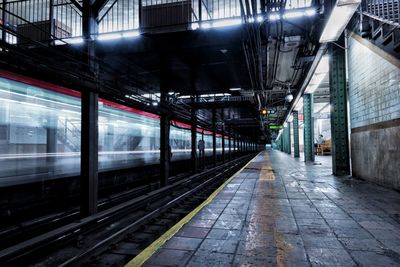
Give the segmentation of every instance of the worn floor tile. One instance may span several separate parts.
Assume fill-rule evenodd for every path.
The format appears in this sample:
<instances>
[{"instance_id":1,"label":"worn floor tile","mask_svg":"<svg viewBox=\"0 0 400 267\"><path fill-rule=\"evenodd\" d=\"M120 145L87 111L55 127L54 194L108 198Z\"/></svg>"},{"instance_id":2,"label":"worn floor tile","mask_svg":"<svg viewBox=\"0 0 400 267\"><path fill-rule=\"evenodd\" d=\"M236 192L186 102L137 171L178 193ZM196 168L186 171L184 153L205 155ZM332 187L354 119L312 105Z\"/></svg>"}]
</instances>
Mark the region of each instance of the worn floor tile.
<instances>
[{"instance_id":1,"label":"worn floor tile","mask_svg":"<svg viewBox=\"0 0 400 267\"><path fill-rule=\"evenodd\" d=\"M318 165L306 163L280 152L270 151L259 155L217 195L211 203L205 207L152 257L145 266L291 266L400 266L400 193L359 180L332 176L330 157L317 157Z\"/></svg>"},{"instance_id":2,"label":"worn floor tile","mask_svg":"<svg viewBox=\"0 0 400 267\"><path fill-rule=\"evenodd\" d=\"M174 236L176 237L171 238L164 246L164 248L170 249L185 250L189 250L191 251L196 250L196 249L200 244L202 241L202 239L197 238L193 238Z\"/></svg>"}]
</instances>

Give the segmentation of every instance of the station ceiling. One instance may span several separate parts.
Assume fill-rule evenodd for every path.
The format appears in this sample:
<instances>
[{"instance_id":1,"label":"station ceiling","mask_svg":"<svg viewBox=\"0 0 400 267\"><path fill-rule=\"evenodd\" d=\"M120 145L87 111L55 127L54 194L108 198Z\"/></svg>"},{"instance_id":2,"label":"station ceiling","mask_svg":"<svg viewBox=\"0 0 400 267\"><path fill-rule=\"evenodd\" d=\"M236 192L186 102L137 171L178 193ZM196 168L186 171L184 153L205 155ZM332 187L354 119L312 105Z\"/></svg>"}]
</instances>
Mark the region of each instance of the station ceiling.
<instances>
[{"instance_id":1,"label":"station ceiling","mask_svg":"<svg viewBox=\"0 0 400 267\"><path fill-rule=\"evenodd\" d=\"M95 42L97 62L99 67L99 81L94 82L84 63L80 64L85 46L60 46L41 48L14 47L15 53L6 57L2 54L3 66L6 61L9 68L15 68L39 78L74 88L96 88L109 97L122 99L129 104L136 105L124 96L143 93L158 94L162 86L178 100L170 103L177 106L181 105L181 111L187 109L188 105L183 101L179 101L180 96L195 95L200 97L205 94L229 94L237 98L205 99L199 101L197 108L201 109L204 122L210 122L212 108L218 109L218 119L229 128L262 141L269 141L276 133L269 129L269 125L282 125L291 104L285 101L285 96L290 93L297 96L319 48L318 42L321 31L323 15L317 14L315 16L295 18L261 23L249 23L231 27L204 29L163 33L147 33L133 39L122 39L111 41L99 41ZM260 108L266 108L272 112L265 116L260 115ZM25 61L23 69L19 67L21 60ZM231 91L230 88L240 88L240 91Z\"/></svg>"}]
</instances>

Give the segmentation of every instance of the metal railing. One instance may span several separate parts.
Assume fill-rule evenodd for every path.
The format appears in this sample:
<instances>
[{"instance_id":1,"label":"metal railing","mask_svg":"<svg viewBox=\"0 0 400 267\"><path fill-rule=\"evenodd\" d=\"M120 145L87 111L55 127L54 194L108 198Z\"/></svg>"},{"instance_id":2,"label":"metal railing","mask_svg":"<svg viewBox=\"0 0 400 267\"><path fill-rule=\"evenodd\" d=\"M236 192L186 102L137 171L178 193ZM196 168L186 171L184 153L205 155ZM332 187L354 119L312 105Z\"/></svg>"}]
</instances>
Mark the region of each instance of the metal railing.
<instances>
[{"instance_id":1,"label":"metal railing","mask_svg":"<svg viewBox=\"0 0 400 267\"><path fill-rule=\"evenodd\" d=\"M110 33L137 30L141 32L148 32L161 29L165 31L188 30L199 27L200 23L228 19L239 19L252 8L251 15L261 14L260 0L252 3L257 3L255 7L241 6L241 0L109 0L101 9L97 20L99 27L99 33ZM24 43L23 39L44 43L50 43L55 40L82 36L82 0L0 0L0 27L6 29L2 35L8 43ZM270 10L277 10L281 8L290 9L308 7L313 4L313 0L278 0L270 3L274 5ZM24 38L17 38L18 34Z\"/></svg>"},{"instance_id":2,"label":"metal railing","mask_svg":"<svg viewBox=\"0 0 400 267\"><path fill-rule=\"evenodd\" d=\"M8 43L12 43L24 44L30 39L37 42L46 43L52 40L73 37L82 35L82 17L80 11L68 0L3 0L1 7L1 24L9 33L2 33L2 38L4 37Z\"/></svg>"},{"instance_id":3,"label":"metal railing","mask_svg":"<svg viewBox=\"0 0 400 267\"><path fill-rule=\"evenodd\" d=\"M384 20L394 23L400 24L400 1L398 0L366 0L364 12L371 15L381 19Z\"/></svg>"}]
</instances>

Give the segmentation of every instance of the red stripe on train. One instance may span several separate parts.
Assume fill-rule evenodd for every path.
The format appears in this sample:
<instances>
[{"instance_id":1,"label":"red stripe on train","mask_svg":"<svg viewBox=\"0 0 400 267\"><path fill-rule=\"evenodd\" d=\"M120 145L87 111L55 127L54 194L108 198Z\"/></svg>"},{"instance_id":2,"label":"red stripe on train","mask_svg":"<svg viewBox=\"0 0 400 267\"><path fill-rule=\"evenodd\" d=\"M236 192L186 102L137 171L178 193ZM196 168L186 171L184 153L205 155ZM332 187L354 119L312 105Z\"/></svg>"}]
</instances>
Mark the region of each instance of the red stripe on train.
<instances>
[{"instance_id":1,"label":"red stripe on train","mask_svg":"<svg viewBox=\"0 0 400 267\"><path fill-rule=\"evenodd\" d=\"M75 97L80 97L81 93L77 91L45 82L24 76L12 73L2 70L0 70L0 77L9 79L14 81L19 82L38 87L56 92Z\"/></svg>"}]
</instances>

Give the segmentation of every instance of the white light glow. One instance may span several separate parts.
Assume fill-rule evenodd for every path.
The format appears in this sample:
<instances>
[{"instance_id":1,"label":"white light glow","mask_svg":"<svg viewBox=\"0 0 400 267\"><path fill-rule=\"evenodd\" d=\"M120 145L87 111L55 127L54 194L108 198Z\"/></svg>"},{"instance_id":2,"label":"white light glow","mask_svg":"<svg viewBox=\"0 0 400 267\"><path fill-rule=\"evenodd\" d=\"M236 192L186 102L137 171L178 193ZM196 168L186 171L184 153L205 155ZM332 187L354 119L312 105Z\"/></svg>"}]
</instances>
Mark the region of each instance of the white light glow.
<instances>
[{"instance_id":1,"label":"white light glow","mask_svg":"<svg viewBox=\"0 0 400 267\"><path fill-rule=\"evenodd\" d=\"M212 24L208 22L205 22L201 24L201 28L204 29L208 29L212 27Z\"/></svg>"},{"instance_id":2,"label":"white light glow","mask_svg":"<svg viewBox=\"0 0 400 267\"><path fill-rule=\"evenodd\" d=\"M307 87L305 92L311 94L315 92L319 86L322 81L328 73L329 71L329 57L327 56L323 56L318 64L318 65Z\"/></svg>"},{"instance_id":3,"label":"white light glow","mask_svg":"<svg viewBox=\"0 0 400 267\"><path fill-rule=\"evenodd\" d=\"M80 115L82 113L75 111L64 109L62 109L61 112L69 113L78 114Z\"/></svg>"},{"instance_id":4,"label":"white light glow","mask_svg":"<svg viewBox=\"0 0 400 267\"><path fill-rule=\"evenodd\" d=\"M264 21L264 20L263 16L257 16L256 21L260 23Z\"/></svg>"},{"instance_id":5,"label":"white light glow","mask_svg":"<svg viewBox=\"0 0 400 267\"><path fill-rule=\"evenodd\" d=\"M153 102L152 105L154 106L158 106L158 102Z\"/></svg>"},{"instance_id":6,"label":"white light glow","mask_svg":"<svg viewBox=\"0 0 400 267\"><path fill-rule=\"evenodd\" d=\"M272 21L280 20L281 16L280 18L280 14L276 13L273 14L272 13L269 17L269 20Z\"/></svg>"},{"instance_id":7,"label":"white light glow","mask_svg":"<svg viewBox=\"0 0 400 267\"><path fill-rule=\"evenodd\" d=\"M304 16L305 13L298 11L292 11L285 13L283 16L283 18L287 19L294 18L298 18Z\"/></svg>"},{"instance_id":8,"label":"white light glow","mask_svg":"<svg viewBox=\"0 0 400 267\"><path fill-rule=\"evenodd\" d=\"M102 34L98 35L97 39L101 41L116 40L122 38L122 34L120 33L108 33L106 34Z\"/></svg>"},{"instance_id":9,"label":"white light glow","mask_svg":"<svg viewBox=\"0 0 400 267\"><path fill-rule=\"evenodd\" d=\"M224 27L234 26L242 24L242 20L239 18L237 19L231 19L221 20L213 22L212 26L213 28Z\"/></svg>"},{"instance_id":10,"label":"white light glow","mask_svg":"<svg viewBox=\"0 0 400 267\"><path fill-rule=\"evenodd\" d=\"M255 21L254 17L250 17L248 21L250 23L254 23Z\"/></svg>"},{"instance_id":11,"label":"white light glow","mask_svg":"<svg viewBox=\"0 0 400 267\"><path fill-rule=\"evenodd\" d=\"M240 88L231 88L228 90L233 91L239 91L242 89Z\"/></svg>"},{"instance_id":12,"label":"white light glow","mask_svg":"<svg viewBox=\"0 0 400 267\"><path fill-rule=\"evenodd\" d=\"M126 31L128 32L123 32L122 35L122 37L127 38L131 38L140 36L140 32L138 31Z\"/></svg>"},{"instance_id":13,"label":"white light glow","mask_svg":"<svg viewBox=\"0 0 400 267\"><path fill-rule=\"evenodd\" d=\"M294 109L294 110L298 111L302 110L303 106L303 97L301 97L297 103Z\"/></svg>"},{"instance_id":14,"label":"white light glow","mask_svg":"<svg viewBox=\"0 0 400 267\"><path fill-rule=\"evenodd\" d=\"M316 15L316 10L314 9L309 9L304 12L306 16L312 16Z\"/></svg>"},{"instance_id":15,"label":"white light glow","mask_svg":"<svg viewBox=\"0 0 400 267\"><path fill-rule=\"evenodd\" d=\"M80 37L76 37L78 38L73 38L63 39L62 41L66 42L64 43L73 44L80 44L84 42L84 39Z\"/></svg>"},{"instance_id":16,"label":"white light glow","mask_svg":"<svg viewBox=\"0 0 400 267\"><path fill-rule=\"evenodd\" d=\"M199 23L192 23L191 25L191 29L194 30L201 28L200 27Z\"/></svg>"},{"instance_id":17,"label":"white light glow","mask_svg":"<svg viewBox=\"0 0 400 267\"><path fill-rule=\"evenodd\" d=\"M325 43L330 42L337 41L350 20L353 15L357 9L359 4L360 4L361 0L355 1L344 1L342 4L340 0L334 8L324 29L320 39L320 43ZM344 4L348 2L349 4Z\"/></svg>"}]
</instances>

